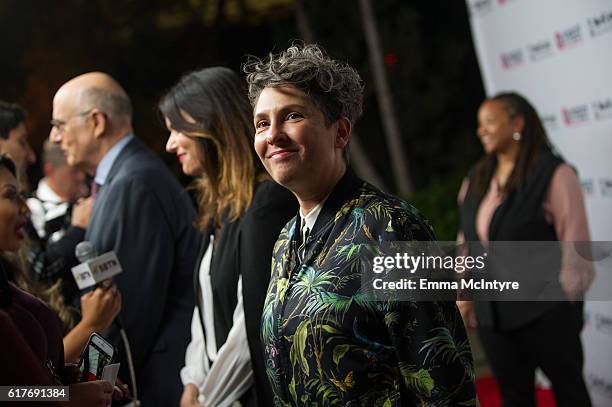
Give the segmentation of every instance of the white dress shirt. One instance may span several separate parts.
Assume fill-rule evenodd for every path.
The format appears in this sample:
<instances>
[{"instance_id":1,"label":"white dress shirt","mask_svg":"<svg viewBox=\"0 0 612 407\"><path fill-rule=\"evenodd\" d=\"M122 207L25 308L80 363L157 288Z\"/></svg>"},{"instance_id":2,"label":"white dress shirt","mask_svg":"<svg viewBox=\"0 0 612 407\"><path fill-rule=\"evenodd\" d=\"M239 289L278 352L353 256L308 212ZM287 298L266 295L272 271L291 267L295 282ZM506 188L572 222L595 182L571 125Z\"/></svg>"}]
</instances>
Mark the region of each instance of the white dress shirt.
<instances>
[{"instance_id":1,"label":"white dress shirt","mask_svg":"<svg viewBox=\"0 0 612 407\"><path fill-rule=\"evenodd\" d=\"M65 233L64 229L59 230L47 238L45 226L47 222L61 216L65 216L70 204L62 201L61 197L54 192L49 186L45 178L39 181L37 191L36 189L35 197L27 199L27 204L31 214L31 220L38 234L41 239L48 239L53 242L59 240Z\"/></svg>"},{"instance_id":2,"label":"white dress shirt","mask_svg":"<svg viewBox=\"0 0 612 407\"><path fill-rule=\"evenodd\" d=\"M180 374L184 386L191 383L197 386L199 393L198 402L206 407L213 407L240 406L238 399L253 385L253 375L246 332L242 293L242 277L239 278L237 290L237 304L233 314L233 325L224 344L219 349L216 343L214 319L214 308L210 275L210 270L214 241L213 236L200 264L199 277L202 294L202 313L206 334L204 338L202 330L197 307L194 308L191 326L191 341L186 349L185 364Z\"/></svg>"}]
</instances>

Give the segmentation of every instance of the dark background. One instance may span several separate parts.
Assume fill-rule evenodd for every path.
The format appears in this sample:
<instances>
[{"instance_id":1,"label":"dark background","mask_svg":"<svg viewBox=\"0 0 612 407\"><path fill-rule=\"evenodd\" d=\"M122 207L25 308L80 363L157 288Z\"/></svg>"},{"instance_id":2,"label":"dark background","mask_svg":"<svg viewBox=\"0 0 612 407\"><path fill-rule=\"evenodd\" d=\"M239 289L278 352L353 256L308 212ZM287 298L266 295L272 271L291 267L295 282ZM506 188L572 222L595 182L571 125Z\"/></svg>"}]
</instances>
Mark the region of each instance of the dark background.
<instances>
[{"instance_id":1,"label":"dark background","mask_svg":"<svg viewBox=\"0 0 612 407\"><path fill-rule=\"evenodd\" d=\"M86 0L1 0L0 5L0 99L19 103L29 111L28 127L32 146L38 153L50 129L52 97L60 85L76 75L93 70L105 71L115 77L131 95L135 110L135 128L138 136L160 155L185 183L174 157L163 152L167 134L157 115L156 106L159 97L186 72L207 66L224 65L238 71L247 54L262 56L272 50L279 51L300 37L293 0L124 0L120 1ZM416 192L406 199L430 217L440 240L454 240L457 221L456 196L462 177L482 152L475 134L476 112L484 94L471 37L465 2L373 0L389 80L408 161ZM354 0L306 0L304 10L314 37L332 56L356 67L366 83L364 114L355 129L377 170L392 189L394 184L385 143L358 5ZM40 167L34 166L31 171L32 183L40 174Z\"/></svg>"}]
</instances>

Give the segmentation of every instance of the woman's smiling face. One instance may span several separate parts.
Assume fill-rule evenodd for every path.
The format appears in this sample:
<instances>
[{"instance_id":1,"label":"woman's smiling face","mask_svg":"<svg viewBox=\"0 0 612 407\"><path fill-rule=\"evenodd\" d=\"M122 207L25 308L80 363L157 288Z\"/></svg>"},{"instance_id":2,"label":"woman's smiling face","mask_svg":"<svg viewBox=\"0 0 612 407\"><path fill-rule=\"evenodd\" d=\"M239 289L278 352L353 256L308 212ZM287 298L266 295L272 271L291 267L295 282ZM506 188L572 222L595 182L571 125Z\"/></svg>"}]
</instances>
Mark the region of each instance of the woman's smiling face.
<instances>
[{"instance_id":1,"label":"woman's smiling face","mask_svg":"<svg viewBox=\"0 0 612 407\"><path fill-rule=\"evenodd\" d=\"M203 169L201 155L196 137L188 136L181 132L176 130L168 118L165 118L165 123L167 128L170 133L166 145L166 151L169 153L175 154L181 165L183 173L187 175L196 177L202 175L204 170ZM190 117L190 123L194 120Z\"/></svg>"},{"instance_id":2,"label":"woman's smiling face","mask_svg":"<svg viewBox=\"0 0 612 407\"><path fill-rule=\"evenodd\" d=\"M18 250L24 237L24 230L27 220L26 216L28 212L26 204L21 196L16 179L7 168L0 167L0 251L14 251Z\"/></svg>"},{"instance_id":3,"label":"woman's smiling face","mask_svg":"<svg viewBox=\"0 0 612 407\"><path fill-rule=\"evenodd\" d=\"M254 147L265 168L275 181L294 192L303 191L308 186L316 183L334 173L337 168L344 166L342 152L348 142L348 137L342 138L338 136L338 121L327 126L323 113L303 91L289 85L281 87L267 87L260 94L254 110L254 118L255 134Z\"/></svg>"}]
</instances>

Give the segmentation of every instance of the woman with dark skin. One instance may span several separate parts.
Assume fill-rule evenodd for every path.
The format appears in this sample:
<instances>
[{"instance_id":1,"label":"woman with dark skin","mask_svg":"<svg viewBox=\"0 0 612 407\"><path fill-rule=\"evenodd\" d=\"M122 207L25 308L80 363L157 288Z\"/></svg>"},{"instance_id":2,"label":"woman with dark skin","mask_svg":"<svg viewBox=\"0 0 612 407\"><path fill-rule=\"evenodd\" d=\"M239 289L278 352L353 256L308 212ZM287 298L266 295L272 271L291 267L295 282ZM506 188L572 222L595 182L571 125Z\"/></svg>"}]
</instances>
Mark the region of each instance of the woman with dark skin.
<instances>
[{"instance_id":1,"label":"woman with dark skin","mask_svg":"<svg viewBox=\"0 0 612 407\"><path fill-rule=\"evenodd\" d=\"M515 93L501 93L484 101L478 112L478 135L486 154L473 168L463 183L459 196L461 215L460 240L486 245L488 241L557 241L586 242L590 241L584 204L578 178L574 170L554 153L538 115L532 105L523 97ZM540 367L551 381L558 406L590 406L590 401L582 375L582 347L579 334L582 328L582 302L574 302L589 286L593 278L593 270L587 262L574 262L565 249L569 246L560 245L558 283L569 301L511 302L458 301L458 305L468 327L477 328L500 389L504 406L535 406L534 376L536 367Z\"/></svg>"},{"instance_id":2,"label":"woman with dark skin","mask_svg":"<svg viewBox=\"0 0 612 407\"><path fill-rule=\"evenodd\" d=\"M80 314L71 305L74 297L66 297L63 287L75 285L64 281L73 278L70 269L77 261L73 254L75 245L83 239L91 211L93 200L89 198L80 202L73 207L70 231L58 241L52 242L39 239L31 222L25 227L27 244L20 246L22 257L26 259L29 272L24 272L18 267L7 268L7 278L21 288L41 298L60 318L64 335L65 362L75 362L81 354L92 332L101 332L109 327L121 309L121 296L114 285L108 290L99 288L80 296ZM20 106L0 101L0 153L6 153L15 164L15 170L22 192L24 180L19 178L19 174L25 174L28 165L35 161L35 156L27 140L27 130L25 126L26 113ZM43 274L49 273L45 279L40 280L40 275L34 269L38 270ZM75 320L78 315L81 320ZM79 294L77 290L75 296Z\"/></svg>"},{"instance_id":3,"label":"woman with dark skin","mask_svg":"<svg viewBox=\"0 0 612 407\"><path fill-rule=\"evenodd\" d=\"M71 382L71 373L64 368L64 352L59 320L55 314L41 301L7 281L3 267L0 267L0 323L3 328L0 338L2 351L1 385L65 385ZM18 251L24 239L24 229L28 209L19 191L15 167L11 159L4 155L0 155L0 253ZM88 406L109 406L113 396L113 386L104 380L84 383L70 384L70 401L64 404L52 403L47 405ZM117 389L117 396L121 397L121 392Z\"/></svg>"}]
</instances>

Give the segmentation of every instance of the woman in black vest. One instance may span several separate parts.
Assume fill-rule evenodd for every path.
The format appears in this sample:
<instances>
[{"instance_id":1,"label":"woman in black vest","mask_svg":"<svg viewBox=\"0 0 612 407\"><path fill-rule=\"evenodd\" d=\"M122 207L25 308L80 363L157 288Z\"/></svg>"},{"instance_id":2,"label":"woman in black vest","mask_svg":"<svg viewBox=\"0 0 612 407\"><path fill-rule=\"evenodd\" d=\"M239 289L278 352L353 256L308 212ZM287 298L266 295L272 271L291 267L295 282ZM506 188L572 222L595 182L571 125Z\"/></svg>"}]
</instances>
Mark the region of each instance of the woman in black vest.
<instances>
[{"instance_id":1,"label":"woman in black vest","mask_svg":"<svg viewBox=\"0 0 612 407\"><path fill-rule=\"evenodd\" d=\"M236 401L244 405L272 406L272 397L267 378L260 338L261 313L269 281L272 249L281 229L297 210L297 202L289 191L271 181L256 158L252 147L254 131L251 108L241 78L228 68L214 67L186 74L162 99L159 106L170 134L166 147L167 152L176 154L184 173L194 177L199 207L199 226L204 236L194 277L197 304L192 321L192 338L186 352L186 364L181 373L184 389L180 406L232 406Z\"/></svg>"},{"instance_id":2,"label":"woman in black vest","mask_svg":"<svg viewBox=\"0 0 612 407\"><path fill-rule=\"evenodd\" d=\"M470 171L462 186L459 196L461 219L460 239L471 242L506 241L589 241L583 198L575 171L553 152L538 114L529 102L516 93L502 93L484 101L478 112L478 135L486 154ZM549 301L509 302L459 301L458 305L468 327L478 327L478 332L501 391L504 406L535 406L535 368L540 367L550 380L558 406L587 407L591 405L582 374L583 356L579 334L582 328L582 301ZM574 300L587 289L592 279L592 267L577 271L567 266L559 250L554 261L554 280L559 282L559 292Z\"/></svg>"}]
</instances>

